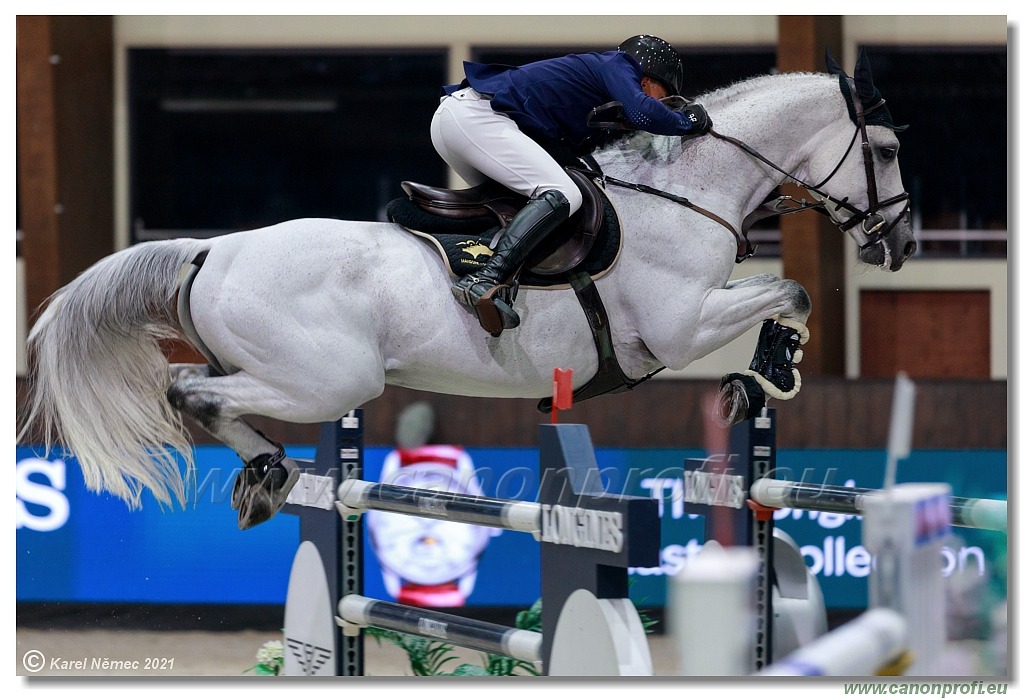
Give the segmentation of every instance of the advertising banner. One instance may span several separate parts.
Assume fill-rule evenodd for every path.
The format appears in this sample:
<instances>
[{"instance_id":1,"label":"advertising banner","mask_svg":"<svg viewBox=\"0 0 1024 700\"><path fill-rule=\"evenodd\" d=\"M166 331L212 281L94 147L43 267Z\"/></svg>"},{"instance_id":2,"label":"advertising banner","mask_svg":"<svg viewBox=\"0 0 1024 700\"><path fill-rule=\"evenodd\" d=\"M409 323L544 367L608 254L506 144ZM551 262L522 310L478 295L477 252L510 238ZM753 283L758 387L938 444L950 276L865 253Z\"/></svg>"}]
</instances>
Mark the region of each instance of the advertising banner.
<instances>
[{"instance_id":1,"label":"advertising banner","mask_svg":"<svg viewBox=\"0 0 1024 700\"><path fill-rule=\"evenodd\" d=\"M69 601L87 603L222 604L284 604L291 563L298 545L298 518L283 514L248 531L239 531L229 502L232 483L241 465L236 455L225 447L201 446L196 449L197 476L186 508L165 509L146 495L142 510L131 511L119 499L87 491L75 459L53 455L43 460L37 449L17 447L17 598L19 602ZM432 524L405 528L382 520L375 541L366 533L365 595L392 601L398 596L437 595L442 585L465 595L434 600L456 600L468 606L529 607L540 592L539 543L528 533L493 530L480 534ZM631 596L640 608L664 606L667 578L678 572L703 544L703 523L684 509L682 467L685 459L704 456L701 449L596 449L606 491L656 498L661 516L661 562L659 567L632 570ZM817 576L830 609L864 608L871 558L861 543L861 518L784 509L775 513L776 524L796 540L808 566ZM939 481L949 483L956 496L1006 499L1006 451L916 451L899 465L898 481ZM882 486L885 453L881 450L779 450L779 478L874 488ZM485 496L519 500L537 500L538 458L536 449L474 448L466 450L472 462L476 489ZM943 553L943 572L967 571L985 577L1005 554L1005 534L957 528ZM389 448L375 447L365 450L366 480L379 480ZM452 581L429 580L424 591L414 580L425 571L442 571L450 564ZM313 460L313 446L288 446L290 456ZM388 558L389 566L381 567L377 555Z\"/></svg>"}]
</instances>

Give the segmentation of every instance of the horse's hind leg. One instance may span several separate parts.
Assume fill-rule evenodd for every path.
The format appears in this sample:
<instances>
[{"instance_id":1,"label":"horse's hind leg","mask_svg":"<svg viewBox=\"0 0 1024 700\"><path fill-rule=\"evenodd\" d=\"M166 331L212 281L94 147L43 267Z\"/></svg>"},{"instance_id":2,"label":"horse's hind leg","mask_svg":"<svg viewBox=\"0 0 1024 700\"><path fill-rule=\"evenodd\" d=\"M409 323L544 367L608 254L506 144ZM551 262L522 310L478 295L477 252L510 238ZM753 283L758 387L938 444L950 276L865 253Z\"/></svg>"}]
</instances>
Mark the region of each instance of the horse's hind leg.
<instances>
[{"instance_id":1,"label":"horse's hind leg","mask_svg":"<svg viewBox=\"0 0 1024 700\"><path fill-rule=\"evenodd\" d=\"M173 380L167 392L170 404L194 420L214 438L234 450L245 463L233 486L231 500L231 507L239 511L238 522L240 529L246 529L269 519L278 512L299 475L298 466L284 455L282 447L270 440L227 409L229 402L218 392L209 390L210 378L194 371L193 367L182 367L179 372L172 371Z\"/></svg>"},{"instance_id":2,"label":"horse's hind leg","mask_svg":"<svg viewBox=\"0 0 1024 700\"><path fill-rule=\"evenodd\" d=\"M212 436L235 451L245 464L234 485L232 493L232 507L238 509L239 529L246 529L270 519L279 511L300 475L299 466L284 454L283 448L246 423L240 416L247 414L284 417L302 422L318 422L333 418L335 412L344 410L316 406L314 401L305 408L306 415L299 415L296 408L303 397L290 395L261 383L242 373L219 377L199 376L187 371L178 374L183 377L172 382L167 393L171 405L195 420Z\"/></svg>"},{"instance_id":3,"label":"horse's hind leg","mask_svg":"<svg viewBox=\"0 0 1024 700\"><path fill-rule=\"evenodd\" d=\"M179 380L194 378L208 378L210 375L210 366L207 364L183 363L171 363L169 366L169 373L172 382Z\"/></svg>"},{"instance_id":4,"label":"horse's hind leg","mask_svg":"<svg viewBox=\"0 0 1024 700\"><path fill-rule=\"evenodd\" d=\"M266 438L263 434L239 418L229 419L223 416L220 405L220 399L189 380L210 379L210 368L209 364L171 363L168 368L172 383L168 391L169 402L177 409L195 420L210 434L224 444L233 448L246 463L233 488L231 506L238 511L243 501L243 485L253 486L261 480L256 477L260 464L267 473L273 471L268 465L277 456L283 454L280 446ZM267 452L267 445L271 446L272 452Z\"/></svg>"}]
</instances>

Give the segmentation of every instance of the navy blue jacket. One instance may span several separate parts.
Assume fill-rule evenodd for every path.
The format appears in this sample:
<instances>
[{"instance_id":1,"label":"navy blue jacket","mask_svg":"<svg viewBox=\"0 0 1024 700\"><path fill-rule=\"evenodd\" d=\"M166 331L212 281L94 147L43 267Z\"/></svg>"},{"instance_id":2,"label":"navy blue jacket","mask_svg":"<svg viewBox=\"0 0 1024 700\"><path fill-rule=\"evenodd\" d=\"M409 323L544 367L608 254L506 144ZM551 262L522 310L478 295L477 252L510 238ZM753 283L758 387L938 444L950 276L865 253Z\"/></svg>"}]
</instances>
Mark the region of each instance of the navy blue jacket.
<instances>
[{"instance_id":1,"label":"navy blue jacket","mask_svg":"<svg viewBox=\"0 0 1024 700\"><path fill-rule=\"evenodd\" d=\"M527 64L520 67L464 62L468 84L478 92L491 96L492 108L511 117L524 133L540 141L547 139L565 144L577 151L585 149L589 139L598 135L597 130L587 126L586 121L592 109L612 101L621 102L626 117L634 128L658 134L681 135L689 133L692 127L690 121L643 92L640 86L642 71L638 62L629 54L617 50L600 53L574 54ZM450 85L443 89L448 95L460 89L460 85Z\"/></svg>"}]
</instances>

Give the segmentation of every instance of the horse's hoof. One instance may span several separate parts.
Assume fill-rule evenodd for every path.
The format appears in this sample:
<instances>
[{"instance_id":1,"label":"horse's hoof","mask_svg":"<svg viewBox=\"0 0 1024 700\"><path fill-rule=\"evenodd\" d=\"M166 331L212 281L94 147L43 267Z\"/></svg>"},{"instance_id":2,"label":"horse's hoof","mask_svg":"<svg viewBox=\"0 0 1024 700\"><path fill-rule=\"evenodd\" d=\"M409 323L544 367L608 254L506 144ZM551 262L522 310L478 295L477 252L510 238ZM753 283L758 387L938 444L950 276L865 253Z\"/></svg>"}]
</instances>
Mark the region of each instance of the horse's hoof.
<instances>
[{"instance_id":1,"label":"horse's hoof","mask_svg":"<svg viewBox=\"0 0 1024 700\"><path fill-rule=\"evenodd\" d=\"M239 511L238 518L239 528L243 530L267 521L279 512L286 502L288 495L300 477L300 469L289 460L293 467L289 470L281 463L276 463L264 469L253 465L255 460L240 471L233 486L231 502L233 508Z\"/></svg>"},{"instance_id":2,"label":"horse's hoof","mask_svg":"<svg viewBox=\"0 0 1024 700\"><path fill-rule=\"evenodd\" d=\"M273 510L271 499L265 491L259 490L251 490L244 499L238 511L238 526L240 530L245 530L265 522L273 517L277 512Z\"/></svg>"},{"instance_id":3,"label":"horse's hoof","mask_svg":"<svg viewBox=\"0 0 1024 700\"><path fill-rule=\"evenodd\" d=\"M261 484L267 481L271 474L266 467L266 455L261 455L243 467L237 476L233 485L231 497L231 506L235 511L239 509L249 490L256 488L261 488Z\"/></svg>"},{"instance_id":4,"label":"horse's hoof","mask_svg":"<svg viewBox=\"0 0 1024 700\"><path fill-rule=\"evenodd\" d=\"M766 399L765 393L757 381L749 375L734 373L724 376L720 386L716 407L716 412L713 418L720 427L727 428L749 419L756 415L764 407Z\"/></svg>"},{"instance_id":5,"label":"horse's hoof","mask_svg":"<svg viewBox=\"0 0 1024 700\"><path fill-rule=\"evenodd\" d=\"M723 428L727 428L737 424L747 419L749 406L749 400L742 383L738 380L734 380L720 387L714 418L717 425Z\"/></svg>"},{"instance_id":6,"label":"horse's hoof","mask_svg":"<svg viewBox=\"0 0 1024 700\"><path fill-rule=\"evenodd\" d=\"M259 483L259 478L254 468L245 465L236 477L233 486L231 496L231 508L235 510L239 510L247 492Z\"/></svg>"}]
</instances>

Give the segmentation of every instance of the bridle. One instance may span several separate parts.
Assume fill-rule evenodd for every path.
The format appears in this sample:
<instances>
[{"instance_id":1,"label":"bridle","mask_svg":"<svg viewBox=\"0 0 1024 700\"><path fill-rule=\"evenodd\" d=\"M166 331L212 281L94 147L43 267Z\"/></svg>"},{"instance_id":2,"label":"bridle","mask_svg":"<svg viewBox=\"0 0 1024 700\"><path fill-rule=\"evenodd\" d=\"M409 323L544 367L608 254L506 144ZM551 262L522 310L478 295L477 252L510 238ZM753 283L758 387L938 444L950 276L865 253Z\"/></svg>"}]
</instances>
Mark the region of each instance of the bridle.
<instances>
[{"instance_id":1,"label":"bridle","mask_svg":"<svg viewBox=\"0 0 1024 700\"><path fill-rule=\"evenodd\" d=\"M739 139L723 135L712 129L707 134L736 146L753 157L786 176L811 193L817 202L796 201L790 196L781 196L770 199L745 218L740 231L719 216L696 205L683 197L642 184L632 183L603 175L592 158L585 158L603 182L658 196L688 207L726 227L736 237L738 250L736 258L737 264L754 254L756 247L749 241L748 232L753 223L768 217L811 209L828 216L841 231L851 233L861 250L878 244L909 212L909 193L905 191L881 201L878 198L872 151L866 132L867 116L885 104L883 97L866 110L858 93L854 88L850 93L856 116L856 128L843 156L826 178L816 185L812 185L780 167ZM867 184L868 210L862 210L849 203L847 198L837 199L822 189L840 169L852 151L859 134ZM892 221L886 219L880 210L902 201L907 202ZM850 211L850 216L843 220L838 217L839 210ZM859 230L852 230L860 224Z\"/></svg>"},{"instance_id":2,"label":"bridle","mask_svg":"<svg viewBox=\"0 0 1024 700\"><path fill-rule=\"evenodd\" d=\"M851 232L862 250L878 243L905 217L909 210L909 193L905 191L881 201L878 200L872 150L866 131L866 119L869 114L880 108L886 103L883 97L869 108L865 109L857 91L853 88L850 93L857 117L857 128L843 158L830 175L818 187L824 185L836 172L849 154L858 134L861 138L861 146L867 183L868 211L860 210L847 202L848 197L839 201L815 188L807 187L812 193L820 197L820 202L828 212L831 220L841 231L848 232L860 223L860 231ZM893 220L889 222L879 211L901 201L907 202ZM844 209L850 211L852 216L841 222L836 215L836 209Z\"/></svg>"}]
</instances>

